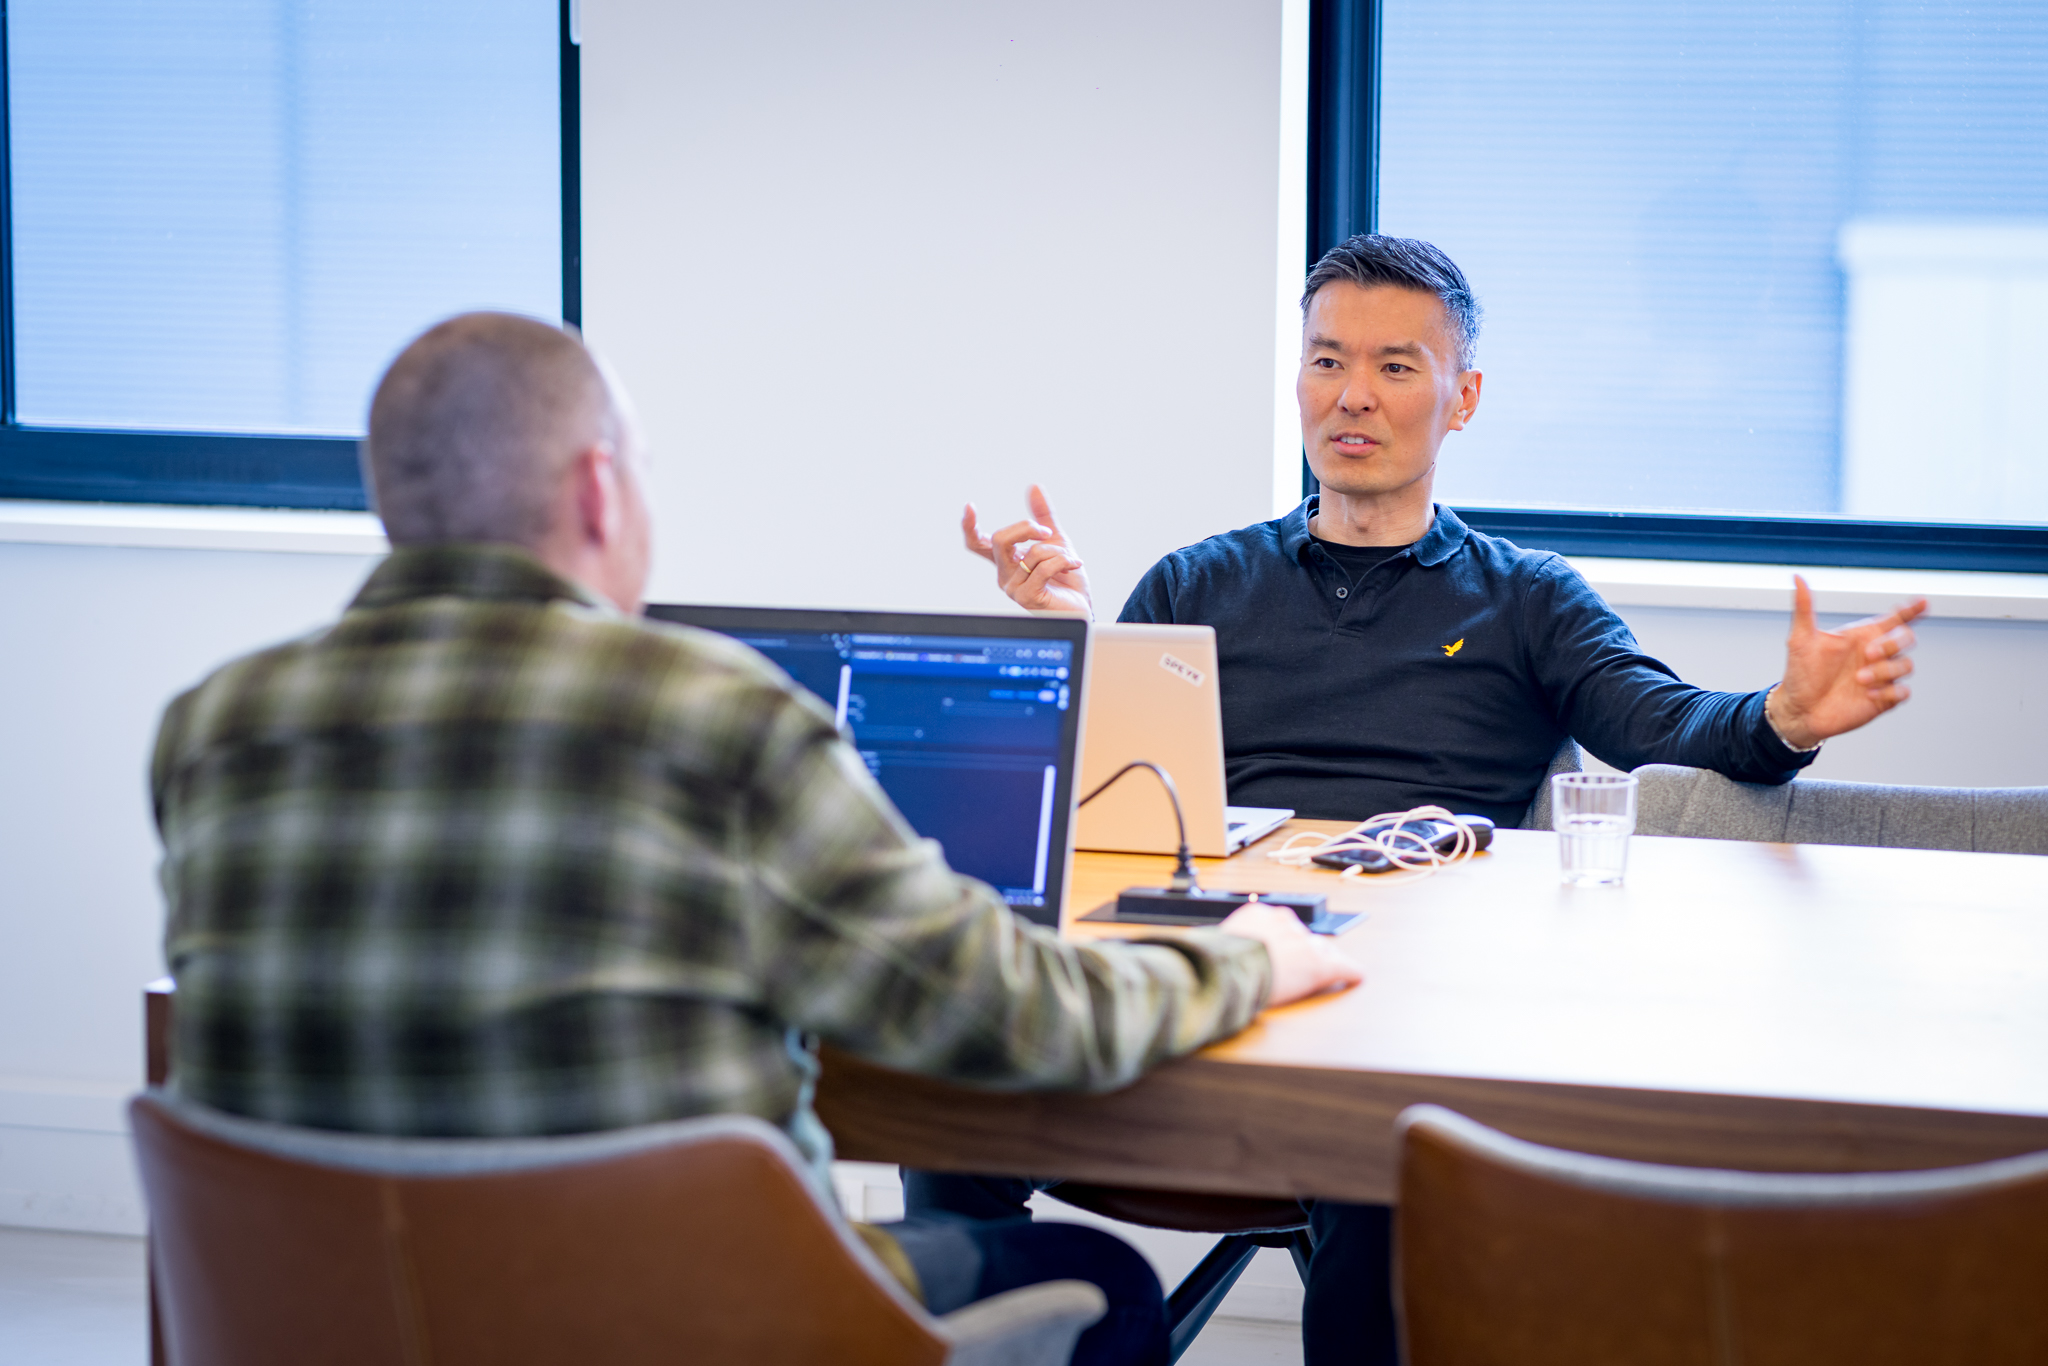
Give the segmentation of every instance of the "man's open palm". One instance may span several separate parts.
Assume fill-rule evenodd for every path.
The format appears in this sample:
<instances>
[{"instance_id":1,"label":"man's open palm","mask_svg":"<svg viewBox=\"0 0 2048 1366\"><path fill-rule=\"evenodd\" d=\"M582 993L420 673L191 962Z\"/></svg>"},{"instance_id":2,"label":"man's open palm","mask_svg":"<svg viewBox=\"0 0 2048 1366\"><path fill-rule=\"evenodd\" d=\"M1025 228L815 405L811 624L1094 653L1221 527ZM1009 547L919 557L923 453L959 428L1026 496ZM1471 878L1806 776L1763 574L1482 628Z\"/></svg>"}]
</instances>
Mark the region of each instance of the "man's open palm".
<instances>
[{"instance_id":1,"label":"man's open palm","mask_svg":"<svg viewBox=\"0 0 2048 1366\"><path fill-rule=\"evenodd\" d=\"M1795 748L1807 749L1825 739L1854 730L1908 699L1911 690L1903 681L1914 667L1906 653L1915 641L1909 623L1927 612L1924 598L1898 608L1886 616L1853 622L1836 631L1820 630L1815 620L1812 593L1803 577L1795 576L1795 602L1784 678L1768 702L1771 718L1785 740Z\"/></svg>"},{"instance_id":2,"label":"man's open palm","mask_svg":"<svg viewBox=\"0 0 2048 1366\"><path fill-rule=\"evenodd\" d=\"M980 531L975 505L966 504L961 525L966 549L993 563L1000 588L1019 605L1031 610L1075 611L1092 616L1092 602L1085 570L1069 539L1059 526L1049 501L1040 487L1033 484L1027 494L1033 517L1007 525L987 536Z\"/></svg>"}]
</instances>

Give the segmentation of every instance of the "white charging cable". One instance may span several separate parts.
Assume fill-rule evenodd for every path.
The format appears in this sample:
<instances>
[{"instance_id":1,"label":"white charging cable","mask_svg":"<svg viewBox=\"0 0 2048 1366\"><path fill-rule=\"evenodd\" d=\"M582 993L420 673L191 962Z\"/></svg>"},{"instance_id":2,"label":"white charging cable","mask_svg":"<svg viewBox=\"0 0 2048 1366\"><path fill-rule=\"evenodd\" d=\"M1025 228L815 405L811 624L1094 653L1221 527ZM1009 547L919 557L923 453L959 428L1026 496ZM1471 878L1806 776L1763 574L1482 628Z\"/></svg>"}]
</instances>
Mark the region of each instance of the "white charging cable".
<instances>
[{"instance_id":1,"label":"white charging cable","mask_svg":"<svg viewBox=\"0 0 2048 1366\"><path fill-rule=\"evenodd\" d=\"M1335 836L1302 831L1267 855L1268 859L1292 866L1307 866L1316 855L1369 850L1380 852L1396 869L1425 877L1475 854L1480 846L1473 826L1468 820L1438 805L1424 805L1403 812L1378 814ZM1457 836L1450 852L1438 852L1432 839L1406 827L1409 823L1427 820L1454 826ZM1365 870L1356 864L1342 870L1340 876L1361 876Z\"/></svg>"}]
</instances>

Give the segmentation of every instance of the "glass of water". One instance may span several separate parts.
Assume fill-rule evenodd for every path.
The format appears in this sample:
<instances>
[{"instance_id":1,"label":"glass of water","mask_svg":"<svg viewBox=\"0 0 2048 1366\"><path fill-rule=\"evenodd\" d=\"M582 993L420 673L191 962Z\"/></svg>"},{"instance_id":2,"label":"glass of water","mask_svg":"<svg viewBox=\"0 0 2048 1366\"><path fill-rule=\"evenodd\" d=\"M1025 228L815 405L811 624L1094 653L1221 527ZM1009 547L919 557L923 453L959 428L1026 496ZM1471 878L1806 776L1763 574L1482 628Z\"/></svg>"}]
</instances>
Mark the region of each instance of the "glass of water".
<instances>
[{"instance_id":1,"label":"glass of water","mask_svg":"<svg viewBox=\"0 0 2048 1366\"><path fill-rule=\"evenodd\" d=\"M1638 783L1634 775L1579 772L1553 775L1553 826L1559 835L1562 877L1564 884L1578 886L1621 885L1626 871L1628 839L1635 826Z\"/></svg>"}]
</instances>

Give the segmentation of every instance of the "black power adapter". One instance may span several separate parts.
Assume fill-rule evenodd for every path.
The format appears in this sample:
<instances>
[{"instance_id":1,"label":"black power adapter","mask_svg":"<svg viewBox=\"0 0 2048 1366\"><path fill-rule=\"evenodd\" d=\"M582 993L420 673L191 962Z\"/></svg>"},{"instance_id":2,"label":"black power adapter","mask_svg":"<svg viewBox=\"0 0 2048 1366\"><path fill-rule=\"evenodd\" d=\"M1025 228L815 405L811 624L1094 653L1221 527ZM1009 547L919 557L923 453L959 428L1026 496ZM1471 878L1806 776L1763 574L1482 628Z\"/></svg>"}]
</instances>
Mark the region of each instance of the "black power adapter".
<instances>
[{"instance_id":1,"label":"black power adapter","mask_svg":"<svg viewBox=\"0 0 2048 1366\"><path fill-rule=\"evenodd\" d=\"M1292 910L1305 925L1313 924L1326 908L1326 899L1322 894L1233 892L1195 888L1183 892L1168 888L1131 888L1118 893L1114 917L1116 921L1187 926L1214 924L1252 900Z\"/></svg>"}]
</instances>

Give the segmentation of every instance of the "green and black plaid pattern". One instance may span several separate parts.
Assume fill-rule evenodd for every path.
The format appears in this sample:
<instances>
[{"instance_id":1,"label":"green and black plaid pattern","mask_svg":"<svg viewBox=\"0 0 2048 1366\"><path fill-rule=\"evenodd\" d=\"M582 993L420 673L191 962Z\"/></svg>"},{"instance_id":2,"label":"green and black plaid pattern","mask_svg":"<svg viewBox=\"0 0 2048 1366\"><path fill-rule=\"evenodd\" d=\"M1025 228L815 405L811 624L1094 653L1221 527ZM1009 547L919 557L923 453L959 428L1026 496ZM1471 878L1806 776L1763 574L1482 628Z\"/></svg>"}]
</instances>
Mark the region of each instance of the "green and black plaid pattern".
<instances>
[{"instance_id":1,"label":"green and black plaid pattern","mask_svg":"<svg viewBox=\"0 0 2048 1366\"><path fill-rule=\"evenodd\" d=\"M1267 992L1265 953L1251 942L1207 932L1129 947L1072 945L1012 915L989 888L948 871L937 847L908 829L820 706L756 654L719 636L627 618L508 547L449 546L395 551L333 628L229 664L169 707L151 773L169 911L166 954L178 987L175 1084L195 1099L238 1113L306 1126L411 1135L524 1135L595 1130L713 1112L745 1112L782 1123L824 1159L807 1098L812 1059L793 1039L812 1034L885 1065L993 1088L1116 1088L1152 1063L1243 1027Z\"/></svg>"}]
</instances>

